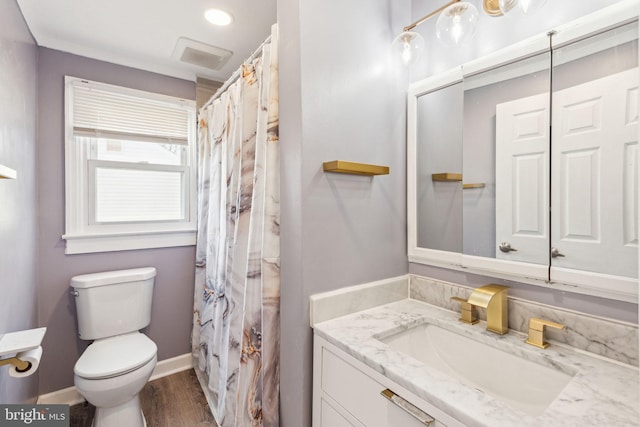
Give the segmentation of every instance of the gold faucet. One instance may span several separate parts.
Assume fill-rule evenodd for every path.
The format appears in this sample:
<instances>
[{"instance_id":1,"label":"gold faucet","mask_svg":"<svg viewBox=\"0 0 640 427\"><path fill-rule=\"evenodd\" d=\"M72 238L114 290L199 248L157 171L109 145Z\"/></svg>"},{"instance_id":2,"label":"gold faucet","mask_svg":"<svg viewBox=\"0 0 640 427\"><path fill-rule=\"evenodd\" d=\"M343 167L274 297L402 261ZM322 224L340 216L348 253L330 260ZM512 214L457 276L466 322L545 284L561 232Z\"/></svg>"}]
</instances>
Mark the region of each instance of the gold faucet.
<instances>
[{"instance_id":1,"label":"gold faucet","mask_svg":"<svg viewBox=\"0 0 640 427\"><path fill-rule=\"evenodd\" d=\"M486 329L497 334L506 334L508 331L508 310L507 291L508 287L495 284L490 284L475 289L470 296L467 302L474 306L481 307L486 309L487 327Z\"/></svg>"},{"instance_id":2,"label":"gold faucet","mask_svg":"<svg viewBox=\"0 0 640 427\"><path fill-rule=\"evenodd\" d=\"M550 345L545 340L544 332L546 326L558 329L564 329L564 325L551 321L543 319L537 318L531 318L529 324L528 338L525 342L532 345L543 349L548 347Z\"/></svg>"},{"instance_id":3,"label":"gold faucet","mask_svg":"<svg viewBox=\"0 0 640 427\"><path fill-rule=\"evenodd\" d=\"M458 319L462 322L473 325L479 322L476 308L472 305L462 298L454 296L454 297L449 298L453 301L460 302L461 306L461 317Z\"/></svg>"}]
</instances>

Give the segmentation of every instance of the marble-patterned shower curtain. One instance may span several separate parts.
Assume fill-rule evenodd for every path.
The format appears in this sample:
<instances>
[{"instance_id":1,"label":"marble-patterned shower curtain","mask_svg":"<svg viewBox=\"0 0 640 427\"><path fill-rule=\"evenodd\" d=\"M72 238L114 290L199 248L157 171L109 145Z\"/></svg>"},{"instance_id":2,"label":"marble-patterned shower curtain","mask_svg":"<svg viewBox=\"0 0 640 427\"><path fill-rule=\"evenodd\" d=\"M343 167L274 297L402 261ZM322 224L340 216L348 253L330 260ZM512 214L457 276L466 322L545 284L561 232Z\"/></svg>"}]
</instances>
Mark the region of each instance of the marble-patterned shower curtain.
<instances>
[{"instance_id":1,"label":"marble-patterned shower curtain","mask_svg":"<svg viewBox=\"0 0 640 427\"><path fill-rule=\"evenodd\" d=\"M220 97L201 110L199 118L198 223L192 349L199 378L220 427L279 426L279 305L280 299L278 98L277 26L273 27L270 43L264 45L261 54L242 66L241 75Z\"/></svg>"}]
</instances>

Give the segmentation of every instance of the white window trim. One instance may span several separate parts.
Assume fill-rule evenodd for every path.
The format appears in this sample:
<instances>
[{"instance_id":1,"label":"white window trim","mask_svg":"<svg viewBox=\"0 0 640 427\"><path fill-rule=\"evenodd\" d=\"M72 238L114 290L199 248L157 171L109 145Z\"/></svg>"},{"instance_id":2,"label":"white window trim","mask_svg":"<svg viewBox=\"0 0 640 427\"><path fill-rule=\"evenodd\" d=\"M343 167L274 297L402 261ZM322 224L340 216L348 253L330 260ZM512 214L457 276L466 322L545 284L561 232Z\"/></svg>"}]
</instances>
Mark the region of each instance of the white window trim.
<instances>
[{"instance_id":1,"label":"white window trim","mask_svg":"<svg viewBox=\"0 0 640 427\"><path fill-rule=\"evenodd\" d=\"M110 85L73 77L65 76L65 233L62 237L66 242L65 254L76 254L184 246L196 245L196 220L197 198L195 194L196 188L196 170L197 164L195 100L183 100L173 97ZM75 142L73 126L69 118L72 113L71 93L73 84L84 82L93 86L131 95L144 97L179 103L192 109L190 114L188 159L189 165L186 181L186 221L151 222L144 224L111 224L93 225L89 223L88 147Z\"/></svg>"}]
</instances>

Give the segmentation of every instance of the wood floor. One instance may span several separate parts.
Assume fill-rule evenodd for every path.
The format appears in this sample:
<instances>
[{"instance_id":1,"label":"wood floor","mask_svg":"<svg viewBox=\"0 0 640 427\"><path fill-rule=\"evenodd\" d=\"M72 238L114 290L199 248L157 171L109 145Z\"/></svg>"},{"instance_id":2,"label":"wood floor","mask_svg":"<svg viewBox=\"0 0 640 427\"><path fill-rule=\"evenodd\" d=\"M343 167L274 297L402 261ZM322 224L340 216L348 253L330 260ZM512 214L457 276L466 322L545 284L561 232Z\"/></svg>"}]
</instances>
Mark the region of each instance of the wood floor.
<instances>
[{"instance_id":1,"label":"wood floor","mask_svg":"<svg viewBox=\"0 0 640 427\"><path fill-rule=\"evenodd\" d=\"M147 422L147 427L217 427L193 369L191 369L152 381L146 384L140 394L141 406ZM84 402L70 407L70 427L90 427L94 416L95 408L91 404Z\"/></svg>"}]
</instances>

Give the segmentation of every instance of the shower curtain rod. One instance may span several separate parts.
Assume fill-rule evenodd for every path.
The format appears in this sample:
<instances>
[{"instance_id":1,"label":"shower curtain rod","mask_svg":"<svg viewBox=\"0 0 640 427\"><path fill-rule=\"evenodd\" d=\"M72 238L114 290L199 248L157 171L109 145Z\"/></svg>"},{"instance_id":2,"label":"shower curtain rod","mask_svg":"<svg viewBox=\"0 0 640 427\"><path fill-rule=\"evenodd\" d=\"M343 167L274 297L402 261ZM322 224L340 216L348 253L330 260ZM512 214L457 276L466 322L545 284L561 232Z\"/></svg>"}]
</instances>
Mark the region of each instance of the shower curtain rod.
<instances>
[{"instance_id":1,"label":"shower curtain rod","mask_svg":"<svg viewBox=\"0 0 640 427\"><path fill-rule=\"evenodd\" d=\"M214 101L223 94L226 89L240 77L242 66L240 66L223 84L201 108L202 110L210 105ZM271 41L271 34L265 40L248 58L243 61L243 65L248 63L257 57L261 52L265 45Z\"/></svg>"}]
</instances>

